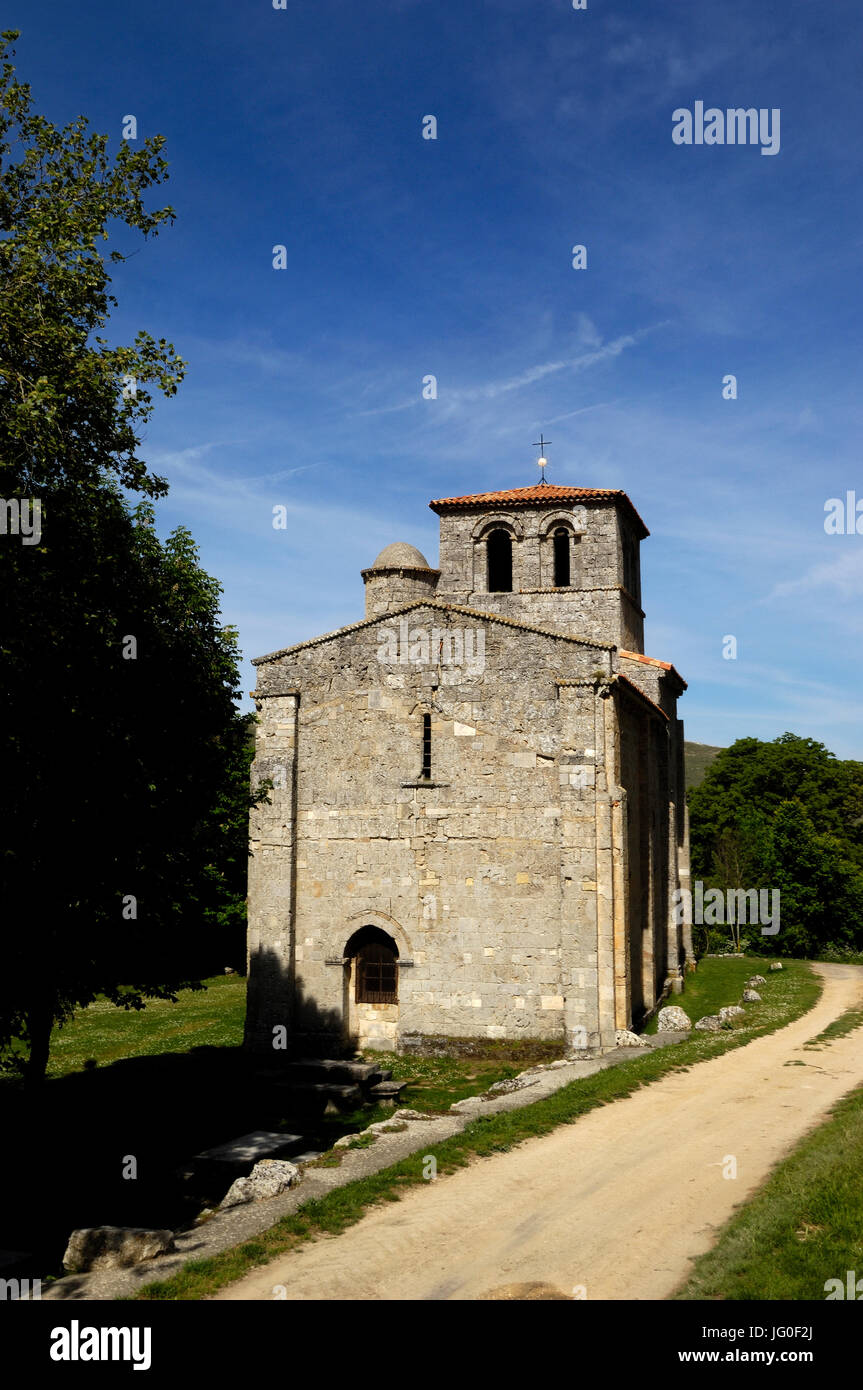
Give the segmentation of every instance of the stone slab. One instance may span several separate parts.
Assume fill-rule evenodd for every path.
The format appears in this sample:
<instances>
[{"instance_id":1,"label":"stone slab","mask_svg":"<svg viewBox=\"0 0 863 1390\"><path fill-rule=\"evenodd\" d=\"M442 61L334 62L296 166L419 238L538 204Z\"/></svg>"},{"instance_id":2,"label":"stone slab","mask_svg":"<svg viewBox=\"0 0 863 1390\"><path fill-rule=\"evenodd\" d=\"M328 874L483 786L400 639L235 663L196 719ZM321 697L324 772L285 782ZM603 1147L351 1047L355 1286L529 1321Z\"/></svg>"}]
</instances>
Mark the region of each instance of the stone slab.
<instances>
[{"instance_id":1,"label":"stone slab","mask_svg":"<svg viewBox=\"0 0 863 1390\"><path fill-rule=\"evenodd\" d=\"M192 1161L194 1167L223 1166L227 1169L250 1169L259 1159L286 1157L305 1144L303 1136L263 1130L258 1130L196 1154Z\"/></svg>"}]
</instances>

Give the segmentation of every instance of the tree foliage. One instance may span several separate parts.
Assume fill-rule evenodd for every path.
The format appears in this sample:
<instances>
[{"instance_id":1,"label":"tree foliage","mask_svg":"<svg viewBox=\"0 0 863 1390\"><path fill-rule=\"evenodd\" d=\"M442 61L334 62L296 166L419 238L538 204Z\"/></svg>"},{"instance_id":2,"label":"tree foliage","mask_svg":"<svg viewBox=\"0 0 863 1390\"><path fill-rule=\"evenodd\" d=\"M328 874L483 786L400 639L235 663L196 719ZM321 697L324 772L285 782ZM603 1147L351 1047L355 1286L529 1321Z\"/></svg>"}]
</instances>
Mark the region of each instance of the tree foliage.
<instances>
[{"instance_id":1,"label":"tree foliage","mask_svg":"<svg viewBox=\"0 0 863 1390\"><path fill-rule=\"evenodd\" d=\"M718 888L778 888L781 895L781 926L778 935L760 937L761 948L798 956L817 954L828 948L863 950L863 763L839 760L820 742L787 733L769 743L748 737L721 751L709 766L701 785L690 790L692 876Z\"/></svg>"},{"instance_id":2,"label":"tree foliage","mask_svg":"<svg viewBox=\"0 0 863 1390\"><path fill-rule=\"evenodd\" d=\"M128 229L150 239L175 217L170 205L150 212L144 206L145 191L168 178L162 136L144 140L137 150L124 140L115 156L109 155L107 135L90 132L83 116L60 130L33 109L30 86L17 81L12 60L16 30L0 35L0 219L0 413L3 423L3 449L0 465L3 496L34 495L58 485L97 489L106 475L149 497L166 493L166 481L151 474L138 454L140 428L153 411L152 384L167 396L175 393L185 366L170 343L139 331L133 345L112 347L100 333L116 300L110 292L110 277L99 243ZM125 260L129 251L112 247L110 262Z\"/></svg>"},{"instance_id":3,"label":"tree foliage","mask_svg":"<svg viewBox=\"0 0 863 1390\"><path fill-rule=\"evenodd\" d=\"M0 113L0 469L4 499L40 499L41 532L31 545L12 532L0 536L0 579L6 599L0 633L4 832L0 873L4 918L0 980L0 1053L37 1079L45 1071L51 1027L102 993L123 1007L142 1008L146 997L171 997L229 952L240 963L245 890L250 718L238 716L239 673L236 634L219 622L220 586L201 569L192 536L182 527L160 542L151 501L167 490L139 456L140 428L153 409L148 383L170 397L183 374L172 345L139 332L132 346L111 346L101 333L114 300L99 242L134 231L150 239L172 215L170 207L147 212L143 196L167 176L159 138L109 157L106 136L89 133L83 118L60 130L33 112L29 88L15 80L8 32L3 37Z\"/></svg>"}]
</instances>

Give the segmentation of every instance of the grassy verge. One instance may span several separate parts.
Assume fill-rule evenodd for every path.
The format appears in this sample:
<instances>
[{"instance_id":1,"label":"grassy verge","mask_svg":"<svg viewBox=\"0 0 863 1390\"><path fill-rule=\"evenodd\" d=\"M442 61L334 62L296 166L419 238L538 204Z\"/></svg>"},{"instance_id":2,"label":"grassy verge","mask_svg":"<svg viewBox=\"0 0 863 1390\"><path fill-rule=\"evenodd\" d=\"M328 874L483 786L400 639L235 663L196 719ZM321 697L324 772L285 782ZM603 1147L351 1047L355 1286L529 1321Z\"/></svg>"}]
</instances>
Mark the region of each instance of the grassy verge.
<instances>
[{"instance_id":1,"label":"grassy verge","mask_svg":"<svg viewBox=\"0 0 863 1390\"><path fill-rule=\"evenodd\" d=\"M124 1011L103 998L78 1012L70 1022L52 1033L48 1080L107 1066L126 1059L184 1053L195 1047L236 1048L242 1046L246 1000L246 980L238 975L207 978L204 991L181 990L177 1003L152 999L143 1011ZM474 1052L458 1056L416 1056L370 1052L367 1059L392 1070L395 1078L409 1082L406 1103L422 1111L447 1110L453 1102L484 1091L495 1081L507 1079L533 1063L562 1055L561 1046L545 1043L498 1043L477 1039ZM354 1119L358 1127L392 1113L384 1108L371 1112L367 1106L354 1116L343 1117L342 1129Z\"/></svg>"},{"instance_id":2,"label":"grassy verge","mask_svg":"<svg viewBox=\"0 0 863 1390\"><path fill-rule=\"evenodd\" d=\"M716 1245L696 1262L691 1276L674 1297L684 1300L799 1300L825 1299L827 1280L840 1279L844 1287L848 1270L855 1271L855 1279L863 1275L863 1185L859 1182L863 1156L863 1087L843 1098L831 1111L831 1118L810 1135L777 1168L753 1199L725 1226Z\"/></svg>"},{"instance_id":3,"label":"grassy verge","mask_svg":"<svg viewBox=\"0 0 863 1390\"><path fill-rule=\"evenodd\" d=\"M237 1047L242 1045L246 997L246 981L243 977L223 975L204 980L205 990L182 990L176 1004L162 1000L151 1000L143 1011L121 1009L101 998L77 1013L65 1026L53 1030L47 1077L52 1079L130 1058L186 1052L197 1046Z\"/></svg>"},{"instance_id":4,"label":"grassy verge","mask_svg":"<svg viewBox=\"0 0 863 1390\"><path fill-rule=\"evenodd\" d=\"M367 1058L392 1071L394 1080L409 1082L403 1102L410 1107L425 1112L444 1112L456 1101L484 1092L494 1082L512 1077L541 1059L528 1046L516 1061L506 1055L503 1060L493 1054L480 1058L454 1057L426 1057L377 1052L367 1054ZM561 1057L564 1049L560 1046L554 1055Z\"/></svg>"},{"instance_id":5,"label":"grassy verge","mask_svg":"<svg viewBox=\"0 0 863 1390\"><path fill-rule=\"evenodd\" d=\"M835 1038L844 1036L863 1024L863 1007L855 1007L847 1010L831 1023L818 1035L804 1044L805 1049L819 1049L824 1044Z\"/></svg>"},{"instance_id":6,"label":"grassy verge","mask_svg":"<svg viewBox=\"0 0 863 1390\"><path fill-rule=\"evenodd\" d=\"M657 1050L567 1085L552 1095L520 1109L476 1119L450 1139L424 1149L379 1172L349 1184L307 1204L254 1239L208 1259L191 1262L170 1279L146 1285L135 1296L142 1300L192 1300L204 1298L274 1257L288 1252L310 1238L339 1232L359 1220L368 1208L382 1201L397 1201L402 1191L423 1182L424 1158L434 1155L439 1176L454 1171L478 1157L507 1150L528 1139L545 1135L562 1123L572 1123L596 1107L624 1097L674 1071L683 1070L784 1026L810 1009L820 995L820 982L805 962L789 961L783 971L771 975L762 1004L749 1006L743 1027L717 1034L700 1034L672 1047ZM761 962L750 957L747 974L757 973Z\"/></svg>"},{"instance_id":7,"label":"grassy verge","mask_svg":"<svg viewBox=\"0 0 863 1390\"><path fill-rule=\"evenodd\" d=\"M672 995L666 1001L666 1005L680 1005L694 1023L704 1016L717 1013L721 1007L739 1003L747 980L753 975L760 973L766 975L769 962L752 957L704 957L696 971L685 976L684 989L680 995ZM658 1020L655 1015L644 1030L647 1035L656 1034ZM775 972L769 977L770 981L784 972Z\"/></svg>"}]
</instances>

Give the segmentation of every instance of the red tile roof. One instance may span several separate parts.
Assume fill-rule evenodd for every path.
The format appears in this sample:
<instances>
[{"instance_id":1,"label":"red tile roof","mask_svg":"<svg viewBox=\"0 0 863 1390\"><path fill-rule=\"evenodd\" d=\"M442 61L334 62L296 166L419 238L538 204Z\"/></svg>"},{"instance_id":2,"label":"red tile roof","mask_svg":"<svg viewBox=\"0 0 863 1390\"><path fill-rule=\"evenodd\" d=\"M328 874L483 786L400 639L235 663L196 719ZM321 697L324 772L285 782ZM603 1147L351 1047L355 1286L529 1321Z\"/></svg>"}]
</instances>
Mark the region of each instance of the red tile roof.
<instances>
[{"instance_id":1,"label":"red tile roof","mask_svg":"<svg viewBox=\"0 0 863 1390\"><path fill-rule=\"evenodd\" d=\"M433 500L428 504L432 510L439 513L453 509L466 509L494 504L508 507L531 506L544 502L569 503L611 502L623 504L640 527L643 538L649 535L649 531L625 492L620 489L585 488L545 483L538 483L525 487Z\"/></svg>"},{"instance_id":2,"label":"red tile roof","mask_svg":"<svg viewBox=\"0 0 863 1390\"><path fill-rule=\"evenodd\" d=\"M621 657L651 665L658 666L666 670L672 670L671 664L643 654L621 649L619 653Z\"/></svg>"},{"instance_id":3,"label":"red tile roof","mask_svg":"<svg viewBox=\"0 0 863 1390\"><path fill-rule=\"evenodd\" d=\"M672 664L640 653L636 653L626 650L620 649L619 653L620 657L626 659L657 667L674 674L680 682L684 690L689 687L680 674Z\"/></svg>"}]
</instances>

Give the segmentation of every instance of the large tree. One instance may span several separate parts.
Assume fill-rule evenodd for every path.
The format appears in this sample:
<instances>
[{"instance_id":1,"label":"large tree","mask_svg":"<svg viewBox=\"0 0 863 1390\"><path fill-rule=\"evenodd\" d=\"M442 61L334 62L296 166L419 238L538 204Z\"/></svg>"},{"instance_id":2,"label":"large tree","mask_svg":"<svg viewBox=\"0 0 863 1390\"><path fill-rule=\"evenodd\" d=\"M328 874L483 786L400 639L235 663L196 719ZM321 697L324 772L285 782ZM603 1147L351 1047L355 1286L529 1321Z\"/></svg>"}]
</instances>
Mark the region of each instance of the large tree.
<instances>
[{"instance_id":1,"label":"large tree","mask_svg":"<svg viewBox=\"0 0 863 1390\"><path fill-rule=\"evenodd\" d=\"M816 956L827 946L858 950L863 949L863 874L848 859L840 842L830 836L816 834L812 821L800 801L783 801L772 817L764 861L764 874L769 887L780 892L781 923L778 935L769 939L771 946L782 954L797 956Z\"/></svg>"},{"instance_id":2,"label":"large tree","mask_svg":"<svg viewBox=\"0 0 863 1390\"><path fill-rule=\"evenodd\" d=\"M0 884L4 913L0 974L0 1052L35 1080L44 1075L52 1026L101 993L129 1008L196 982L202 939L218 925L238 927L242 914L249 753L248 720L236 714L239 683L236 635L219 623L219 585L200 568L193 540L184 528L160 543L149 500L168 490L139 456L141 426L154 407L148 386L173 395L184 369L171 344L140 331L132 346L112 346L102 333L114 298L99 242L121 240L108 259L125 259L129 231L151 238L173 215L171 209L145 210L144 192L167 177L159 137L109 156L107 136L89 133L83 118L59 130L33 111L30 90L15 79L10 46L15 33L4 34L0 83L0 479L8 519L29 522L0 536L3 798L5 817Z\"/></svg>"},{"instance_id":3,"label":"large tree","mask_svg":"<svg viewBox=\"0 0 863 1390\"><path fill-rule=\"evenodd\" d=\"M759 938L764 949L793 955L815 954L829 946L863 950L863 763L839 760L818 741L787 733L768 743L748 737L721 751L708 768L702 783L689 791L693 877L718 888L779 889L781 896L781 923L778 935Z\"/></svg>"}]
</instances>

